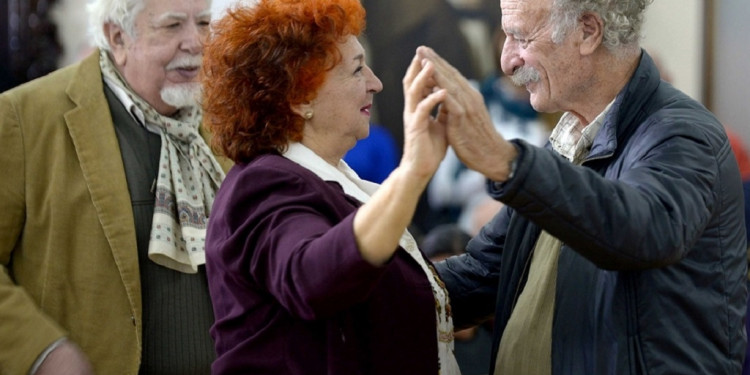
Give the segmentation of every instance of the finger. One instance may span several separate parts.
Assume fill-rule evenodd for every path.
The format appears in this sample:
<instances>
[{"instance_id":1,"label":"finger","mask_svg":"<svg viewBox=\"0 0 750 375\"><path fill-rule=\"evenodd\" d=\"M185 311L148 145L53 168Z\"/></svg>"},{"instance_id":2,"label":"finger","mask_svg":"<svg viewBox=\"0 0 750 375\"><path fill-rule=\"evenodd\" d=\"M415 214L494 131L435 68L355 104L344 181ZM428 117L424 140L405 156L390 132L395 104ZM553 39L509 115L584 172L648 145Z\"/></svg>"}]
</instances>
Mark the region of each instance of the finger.
<instances>
[{"instance_id":1,"label":"finger","mask_svg":"<svg viewBox=\"0 0 750 375\"><path fill-rule=\"evenodd\" d=\"M426 63L410 83L409 87L405 87L405 109L413 112L417 104L424 98L432 93L432 88L428 87L432 81L431 77L434 70L432 63Z\"/></svg>"},{"instance_id":2,"label":"finger","mask_svg":"<svg viewBox=\"0 0 750 375\"><path fill-rule=\"evenodd\" d=\"M410 112L414 110L415 100L418 101L422 97L415 97L413 86L414 86L414 81L419 74L424 70L416 53L413 59L408 68L403 80L403 89L405 101L404 104L404 110Z\"/></svg>"},{"instance_id":3,"label":"finger","mask_svg":"<svg viewBox=\"0 0 750 375\"><path fill-rule=\"evenodd\" d=\"M422 59L433 63L435 72L434 77L436 85L448 89L449 92L453 94L470 90L474 90L466 78L454 67L429 47L421 46L417 48L417 55L421 57Z\"/></svg>"},{"instance_id":4,"label":"finger","mask_svg":"<svg viewBox=\"0 0 750 375\"><path fill-rule=\"evenodd\" d=\"M436 118L437 121L444 124L448 124L451 116L455 117L459 117L463 115L465 111L464 106L448 91L445 96L440 105Z\"/></svg>"},{"instance_id":5,"label":"finger","mask_svg":"<svg viewBox=\"0 0 750 375\"><path fill-rule=\"evenodd\" d=\"M429 120L431 115L432 109L434 108L444 101L447 96L447 92L445 89L441 89L432 93L425 98L419 102L415 110L416 120L418 122L425 122Z\"/></svg>"},{"instance_id":6,"label":"finger","mask_svg":"<svg viewBox=\"0 0 750 375\"><path fill-rule=\"evenodd\" d=\"M417 50L417 56L424 60L432 61L435 66L436 71L449 77L462 76L459 71L455 68L432 49L424 46L420 46Z\"/></svg>"},{"instance_id":7,"label":"finger","mask_svg":"<svg viewBox=\"0 0 750 375\"><path fill-rule=\"evenodd\" d=\"M414 79L421 70L422 70L421 59L416 53L408 67L402 82L404 88L404 92L406 92L406 89L411 86Z\"/></svg>"}]
</instances>

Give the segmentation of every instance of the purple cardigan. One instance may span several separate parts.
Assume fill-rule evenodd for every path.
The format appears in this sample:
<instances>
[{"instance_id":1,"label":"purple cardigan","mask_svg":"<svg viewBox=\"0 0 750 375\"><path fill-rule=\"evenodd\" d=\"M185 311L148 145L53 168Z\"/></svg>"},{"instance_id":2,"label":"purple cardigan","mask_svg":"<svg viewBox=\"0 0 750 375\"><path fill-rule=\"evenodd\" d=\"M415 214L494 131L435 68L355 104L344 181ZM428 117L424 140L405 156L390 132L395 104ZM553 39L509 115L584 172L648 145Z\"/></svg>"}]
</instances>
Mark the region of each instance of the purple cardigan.
<instances>
[{"instance_id":1,"label":"purple cardigan","mask_svg":"<svg viewBox=\"0 0 750 375\"><path fill-rule=\"evenodd\" d=\"M312 172L281 156L263 155L246 164L235 165L228 174L217 195L209 223L206 244L206 267L216 321L211 331L218 354L212 368L213 374L343 374L425 374L434 375L438 373L434 298L427 279L416 262L401 248L384 267L374 267L361 258L353 234L353 216L360 202L345 194L338 183L324 181Z\"/></svg>"}]
</instances>

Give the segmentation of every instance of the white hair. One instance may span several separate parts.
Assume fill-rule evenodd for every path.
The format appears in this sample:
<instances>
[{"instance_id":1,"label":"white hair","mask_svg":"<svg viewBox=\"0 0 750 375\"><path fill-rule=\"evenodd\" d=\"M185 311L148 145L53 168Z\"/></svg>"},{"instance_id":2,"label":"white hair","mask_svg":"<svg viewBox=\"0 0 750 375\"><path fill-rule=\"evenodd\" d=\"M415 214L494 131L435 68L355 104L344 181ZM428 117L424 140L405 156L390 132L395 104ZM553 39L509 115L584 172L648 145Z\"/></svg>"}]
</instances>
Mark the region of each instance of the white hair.
<instances>
[{"instance_id":1,"label":"white hair","mask_svg":"<svg viewBox=\"0 0 750 375\"><path fill-rule=\"evenodd\" d=\"M87 10L89 15L89 32L92 36L94 45L101 49L109 51L111 49L104 31L104 25L108 23L114 24L122 28L131 37L136 37L134 23L137 15L145 7L145 0L91 0L87 6Z\"/></svg>"},{"instance_id":2,"label":"white hair","mask_svg":"<svg viewBox=\"0 0 750 375\"><path fill-rule=\"evenodd\" d=\"M569 32L574 29L577 22L584 12L593 12L599 15L604 22L603 45L611 52L618 56L625 49L632 49L637 47L640 40L645 8L654 0L554 0L554 10L550 16L555 27L552 40L556 43L560 43Z\"/></svg>"}]
</instances>

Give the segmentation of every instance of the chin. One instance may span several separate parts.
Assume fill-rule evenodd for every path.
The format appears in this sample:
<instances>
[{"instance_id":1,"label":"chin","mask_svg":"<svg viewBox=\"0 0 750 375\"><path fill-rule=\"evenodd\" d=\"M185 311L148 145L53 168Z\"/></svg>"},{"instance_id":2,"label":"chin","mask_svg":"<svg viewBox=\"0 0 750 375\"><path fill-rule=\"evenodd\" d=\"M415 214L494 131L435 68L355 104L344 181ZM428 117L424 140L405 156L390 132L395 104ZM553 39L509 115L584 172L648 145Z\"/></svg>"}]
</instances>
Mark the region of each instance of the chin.
<instances>
[{"instance_id":1,"label":"chin","mask_svg":"<svg viewBox=\"0 0 750 375\"><path fill-rule=\"evenodd\" d=\"M550 103L541 98L540 99L540 95L531 93L530 100L529 102L534 110L538 112L553 112L555 111L550 109Z\"/></svg>"},{"instance_id":2,"label":"chin","mask_svg":"<svg viewBox=\"0 0 750 375\"><path fill-rule=\"evenodd\" d=\"M160 95L163 101L167 104L176 108L193 107L197 106L201 99L200 83L188 83L186 84L182 84L166 87L161 90Z\"/></svg>"}]
</instances>

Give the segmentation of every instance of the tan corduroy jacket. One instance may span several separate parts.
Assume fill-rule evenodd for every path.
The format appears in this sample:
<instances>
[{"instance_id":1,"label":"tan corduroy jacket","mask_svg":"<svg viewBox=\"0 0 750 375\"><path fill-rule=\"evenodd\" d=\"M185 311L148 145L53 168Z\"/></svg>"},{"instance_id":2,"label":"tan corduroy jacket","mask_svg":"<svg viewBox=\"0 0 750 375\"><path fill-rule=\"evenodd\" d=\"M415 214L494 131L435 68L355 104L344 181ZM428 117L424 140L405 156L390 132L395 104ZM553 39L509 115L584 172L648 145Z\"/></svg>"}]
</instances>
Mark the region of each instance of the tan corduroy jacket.
<instances>
[{"instance_id":1,"label":"tan corduroy jacket","mask_svg":"<svg viewBox=\"0 0 750 375\"><path fill-rule=\"evenodd\" d=\"M80 63L60 70L0 95L0 374L26 374L39 354L53 342L65 335L79 345L91 360L97 374L137 374L141 356L141 292L133 214L122 160L103 86L97 51Z\"/></svg>"}]
</instances>

